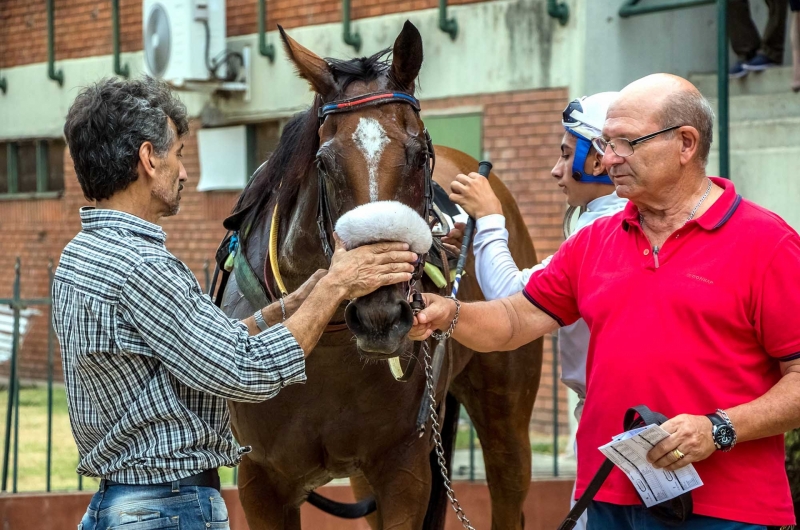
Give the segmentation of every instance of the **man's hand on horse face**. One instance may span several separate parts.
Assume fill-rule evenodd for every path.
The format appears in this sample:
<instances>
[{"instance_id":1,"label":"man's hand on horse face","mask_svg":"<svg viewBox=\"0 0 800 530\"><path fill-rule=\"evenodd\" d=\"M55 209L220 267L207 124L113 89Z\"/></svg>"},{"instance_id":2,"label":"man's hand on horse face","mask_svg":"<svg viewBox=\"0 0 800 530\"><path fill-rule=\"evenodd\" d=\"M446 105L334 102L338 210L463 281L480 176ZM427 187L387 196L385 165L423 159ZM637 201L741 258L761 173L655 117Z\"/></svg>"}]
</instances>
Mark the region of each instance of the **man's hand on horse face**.
<instances>
[{"instance_id":1,"label":"man's hand on horse face","mask_svg":"<svg viewBox=\"0 0 800 530\"><path fill-rule=\"evenodd\" d=\"M341 286L341 300L357 298L368 294L383 286L411 281L414 265L420 259L417 254L408 250L409 245L405 243L393 242L384 242L361 246L348 251L338 236L334 233L336 244L328 275L335 285Z\"/></svg>"},{"instance_id":2,"label":"man's hand on horse face","mask_svg":"<svg viewBox=\"0 0 800 530\"><path fill-rule=\"evenodd\" d=\"M450 185L452 193L448 196L452 201L459 205L472 217L478 219L487 215L503 213L502 206L499 200L492 190L489 180L478 173L473 172L468 175L461 174L457 175Z\"/></svg>"},{"instance_id":3,"label":"man's hand on horse face","mask_svg":"<svg viewBox=\"0 0 800 530\"><path fill-rule=\"evenodd\" d=\"M443 297L430 293L422 293L425 304L425 308L416 315L415 315L412 328L409 333L409 338L415 341L419 341L427 339L434 330L447 330L455 315L456 309L456 305L452 299Z\"/></svg>"}]
</instances>

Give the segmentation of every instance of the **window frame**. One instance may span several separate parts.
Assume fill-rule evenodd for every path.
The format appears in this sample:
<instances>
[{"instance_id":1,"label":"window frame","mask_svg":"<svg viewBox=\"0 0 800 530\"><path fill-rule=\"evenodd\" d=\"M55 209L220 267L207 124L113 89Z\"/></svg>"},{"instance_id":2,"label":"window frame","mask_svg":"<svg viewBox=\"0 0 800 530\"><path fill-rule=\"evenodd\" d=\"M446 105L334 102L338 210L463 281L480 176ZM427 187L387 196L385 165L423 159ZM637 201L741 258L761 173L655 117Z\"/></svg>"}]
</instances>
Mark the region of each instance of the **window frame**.
<instances>
[{"instance_id":1,"label":"window frame","mask_svg":"<svg viewBox=\"0 0 800 530\"><path fill-rule=\"evenodd\" d=\"M0 142L7 151L7 165L6 169L7 177L7 191L0 191L0 201L35 199L56 199L64 196L64 189L58 190L48 190L50 165L49 156L49 143L59 138L39 138L33 140L36 148L35 158L36 170L36 191L24 192L19 192L19 146L20 140L5 140Z\"/></svg>"}]
</instances>

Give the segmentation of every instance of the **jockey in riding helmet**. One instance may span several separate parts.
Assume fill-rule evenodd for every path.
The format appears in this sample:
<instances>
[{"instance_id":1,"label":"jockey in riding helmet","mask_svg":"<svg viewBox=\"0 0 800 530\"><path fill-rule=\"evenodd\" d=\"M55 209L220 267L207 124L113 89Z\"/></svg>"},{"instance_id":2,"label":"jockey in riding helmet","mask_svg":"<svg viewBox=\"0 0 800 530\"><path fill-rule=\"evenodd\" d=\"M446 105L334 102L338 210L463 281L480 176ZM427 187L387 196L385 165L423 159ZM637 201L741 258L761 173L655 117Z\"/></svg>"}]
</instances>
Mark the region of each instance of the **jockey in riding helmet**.
<instances>
[{"instance_id":1,"label":"jockey in riding helmet","mask_svg":"<svg viewBox=\"0 0 800 530\"><path fill-rule=\"evenodd\" d=\"M564 233L566 238L602 217L611 216L623 210L628 200L617 197L614 186L602 161L602 154L598 154L590 141L601 134L608 107L617 96L618 92L605 92L572 100L563 112L562 121L565 131L561 144L561 156L550 173L567 197L568 208L564 220ZM476 232L473 245L477 280L487 300L507 297L523 290L534 271L546 266L552 256L530 269L519 270L512 257L508 247L508 237L501 205L491 188L488 180L476 173L458 175L452 183L450 198L476 219ZM589 329L582 319L559 330L559 358L562 369L561 380L578 394L579 402L574 412L576 419L580 420L586 393L586 359L589 341ZM458 225L443 241L460 247L463 225ZM580 213L573 231L570 228L576 209ZM576 528L585 528L585 516Z\"/></svg>"}]
</instances>

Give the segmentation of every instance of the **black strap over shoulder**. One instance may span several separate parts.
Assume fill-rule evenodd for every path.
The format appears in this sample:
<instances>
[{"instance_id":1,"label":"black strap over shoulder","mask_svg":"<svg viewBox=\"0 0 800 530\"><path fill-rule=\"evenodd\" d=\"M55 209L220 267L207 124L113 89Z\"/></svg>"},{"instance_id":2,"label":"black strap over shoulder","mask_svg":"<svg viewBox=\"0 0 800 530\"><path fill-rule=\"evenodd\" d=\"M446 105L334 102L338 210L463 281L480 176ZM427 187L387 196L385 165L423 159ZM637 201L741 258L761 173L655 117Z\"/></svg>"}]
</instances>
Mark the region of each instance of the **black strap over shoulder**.
<instances>
[{"instance_id":1,"label":"black strap over shoulder","mask_svg":"<svg viewBox=\"0 0 800 530\"><path fill-rule=\"evenodd\" d=\"M614 467L614 463L606 458L578 501L558 528L558 530L572 530L599 490ZM677 526L683 523L692 514L693 506L691 492L687 492L677 497L656 505L648 509L651 515L663 523L670 526ZM623 429L626 431L652 424L660 425L667 421L667 417L660 413L651 411L646 405L640 405L627 410L623 422Z\"/></svg>"}]
</instances>

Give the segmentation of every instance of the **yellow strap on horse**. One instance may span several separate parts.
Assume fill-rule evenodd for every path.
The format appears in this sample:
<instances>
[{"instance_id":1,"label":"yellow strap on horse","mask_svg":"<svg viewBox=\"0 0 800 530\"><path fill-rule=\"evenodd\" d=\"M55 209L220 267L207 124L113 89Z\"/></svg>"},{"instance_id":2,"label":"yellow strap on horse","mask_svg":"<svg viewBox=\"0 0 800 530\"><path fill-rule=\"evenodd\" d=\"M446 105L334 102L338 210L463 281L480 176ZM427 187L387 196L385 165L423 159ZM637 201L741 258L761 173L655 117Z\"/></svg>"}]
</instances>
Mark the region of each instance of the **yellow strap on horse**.
<instances>
[{"instance_id":1,"label":"yellow strap on horse","mask_svg":"<svg viewBox=\"0 0 800 530\"><path fill-rule=\"evenodd\" d=\"M447 284L444 277L444 274L441 269L429 262L426 262L424 268L425 272L438 288L444 288ZM451 283L455 278L455 270L451 270L450 273L451 278L450 279Z\"/></svg>"},{"instance_id":2,"label":"yellow strap on horse","mask_svg":"<svg viewBox=\"0 0 800 530\"><path fill-rule=\"evenodd\" d=\"M391 372L393 376L396 380L400 380L404 376L404 372L401 365L399 357L393 357L388 360Z\"/></svg>"},{"instance_id":3,"label":"yellow strap on horse","mask_svg":"<svg viewBox=\"0 0 800 530\"><path fill-rule=\"evenodd\" d=\"M428 276L434 283L440 289L445 287L447 283L441 270L430 262L426 262L424 266L424 271Z\"/></svg>"},{"instance_id":4,"label":"yellow strap on horse","mask_svg":"<svg viewBox=\"0 0 800 530\"><path fill-rule=\"evenodd\" d=\"M287 296L287 290L281 278L278 261L278 231L279 227L278 218L278 204L276 204L273 213L270 230L269 253L271 269L277 285L281 293L281 297Z\"/></svg>"}]
</instances>

